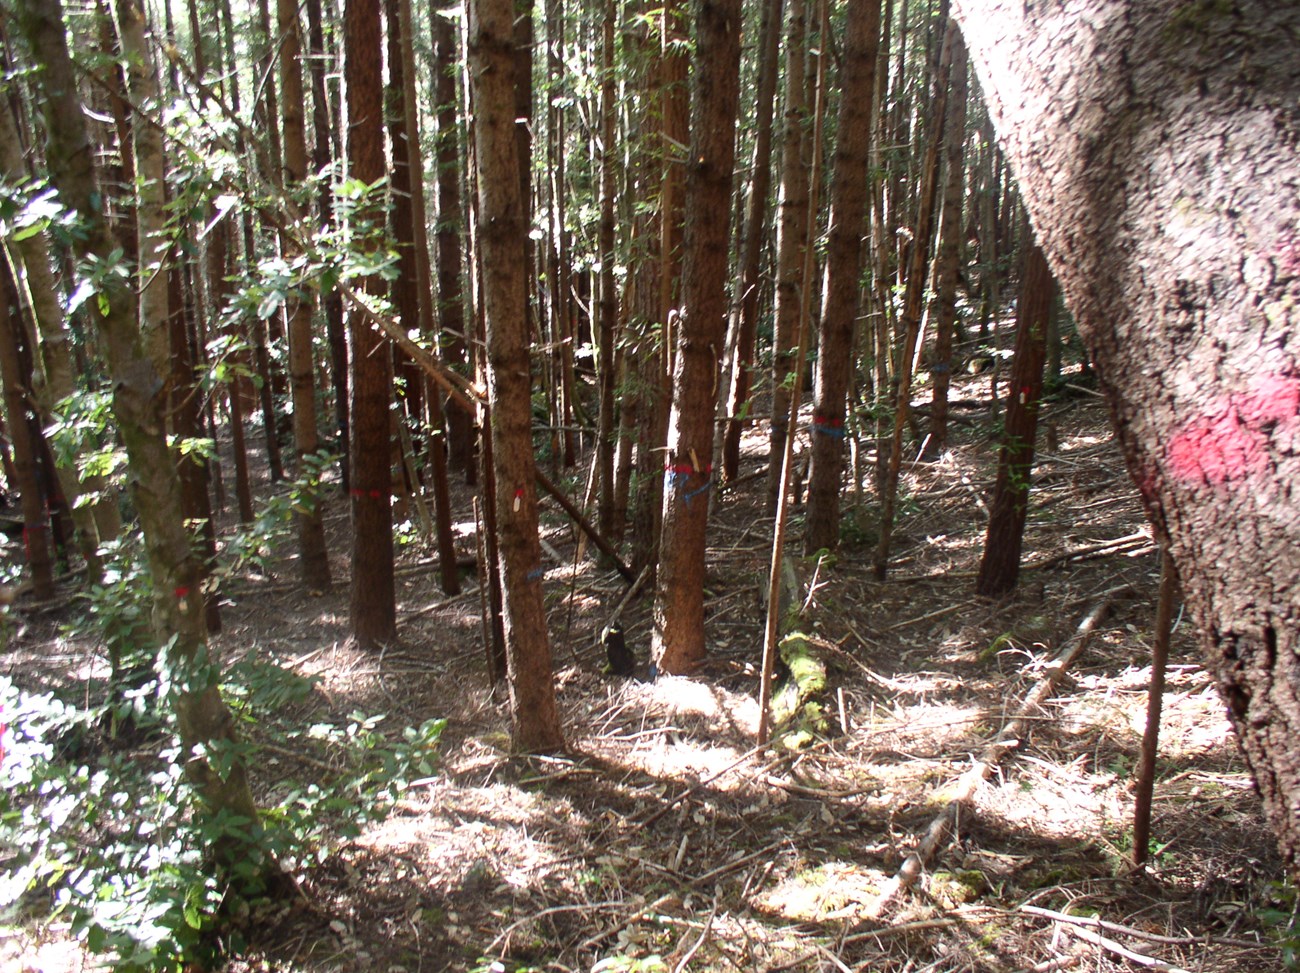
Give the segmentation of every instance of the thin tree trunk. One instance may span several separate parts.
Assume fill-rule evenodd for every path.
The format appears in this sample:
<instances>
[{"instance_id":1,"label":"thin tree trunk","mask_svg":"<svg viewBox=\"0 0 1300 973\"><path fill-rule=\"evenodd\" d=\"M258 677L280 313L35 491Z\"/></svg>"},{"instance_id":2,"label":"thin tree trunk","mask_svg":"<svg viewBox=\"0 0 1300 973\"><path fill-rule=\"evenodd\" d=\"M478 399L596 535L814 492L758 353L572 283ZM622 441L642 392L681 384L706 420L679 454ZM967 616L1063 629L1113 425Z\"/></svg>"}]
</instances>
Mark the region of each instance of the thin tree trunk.
<instances>
[{"instance_id":1,"label":"thin tree trunk","mask_svg":"<svg viewBox=\"0 0 1300 973\"><path fill-rule=\"evenodd\" d=\"M692 670L705 656L704 595L708 492L713 482L714 413L725 334L727 254L732 197L742 4L739 0L704 0L698 5L690 157L684 201L688 216L684 244L686 260L682 286L682 305L673 374L673 398L667 442L663 512L654 613L652 656L660 672L683 673Z\"/></svg>"},{"instance_id":2,"label":"thin tree trunk","mask_svg":"<svg viewBox=\"0 0 1300 973\"><path fill-rule=\"evenodd\" d=\"M755 128L752 178L746 210L739 279L739 310L736 328L735 354L730 376L729 402L722 452L723 478L728 484L738 476L741 440L750 396L757 329L763 243L768 237L769 208L772 174L773 115L779 62L778 51L782 28L783 0L767 0L763 4L759 29L760 58L753 122Z\"/></svg>"},{"instance_id":3,"label":"thin tree trunk","mask_svg":"<svg viewBox=\"0 0 1300 973\"><path fill-rule=\"evenodd\" d=\"M1158 755L1159 735L1167 665L1172 634L1174 609L1178 599L1178 576L1166 539L1162 539L1160 550L1161 575L1153 637L1151 673L1148 689L1148 707L1139 761L1134 778L1134 816L1132 858L1134 867L1142 866L1148 859L1151 836L1151 811Z\"/></svg>"},{"instance_id":4,"label":"thin tree trunk","mask_svg":"<svg viewBox=\"0 0 1300 973\"><path fill-rule=\"evenodd\" d=\"M1025 234L1026 253L1017 308L1016 343L997 478L990 506L991 510L986 544L977 582L977 594L997 597L1014 589L1018 578L1023 535L1028 510L1029 494L1046 349L1046 332L1053 290L1052 277L1043 253Z\"/></svg>"},{"instance_id":5,"label":"thin tree trunk","mask_svg":"<svg viewBox=\"0 0 1300 973\"><path fill-rule=\"evenodd\" d=\"M436 144L436 203L437 297L440 343L444 359L452 366L466 367L466 323L462 285L463 261L461 247L462 210L461 189L461 169L458 151L457 98L454 70L456 66L456 34L449 19L436 12L432 17L434 98L437 129ZM475 480L473 416L456 402L449 402L446 411L449 453L452 466L461 471L469 484Z\"/></svg>"},{"instance_id":6,"label":"thin tree trunk","mask_svg":"<svg viewBox=\"0 0 1300 973\"><path fill-rule=\"evenodd\" d=\"M469 48L475 106L475 165L478 187L478 225L487 343L488 382L498 539L501 553L503 606L512 719L512 742L517 749L531 752L560 750L564 745L551 672L551 655L543 596L534 459L532 449L525 202L521 197L521 160L516 137L514 91L511 81L514 61L511 0L476 0L470 5Z\"/></svg>"},{"instance_id":7,"label":"thin tree trunk","mask_svg":"<svg viewBox=\"0 0 1300 973\"><path fill-rule=\"evenodd\" d=\"M350 495L349 368L346 333L341 296L336 289L331 289L322 296L333 389L335 434L340 464L340 488L345 496ZM327 61L329 57L324 45L320 0L306 0L308 27L309 65L313 98L313 130L314 140L312 164L316 174L323 173L332 162L331 147L337 148L337 138L326 85ZM322 225L330 225L334 219L332 190L329 180L322 180L316 207Z\"/></svg>"},{"instance_id":8,"label":"thin tree trunk","mask_svg":"<svg viewBox=\"0 0 1300 973\"><path fill-rule=\"evenodd\" d=\"M615 172L618 148L615 144L615 126L614 23L617 13L615 0L605 0L602 27L602 46L600 166L600 217L597 244L600 258L598 320L597 365L599 388L599 411L596 449L599 487L598 522L601 534L611 534L614 522L614 468L616 428L616 401L615 336L618 306L614 269L615 260Z\"/></svg>"},{"instance_id":9,"label":"thin tree trunk","mask_svg":"<svg viewBox=\"0 0 1300 973\"><path fill-rule=\"evenodd\" d=\"M883 579L887 572L904 444L903 438L910 419L914 351L919 337L929 263L935 199L937 195L939 150L942 145L948 93L948 77L952 60L952 39L957 30L946 15L947 5L944 1L945 40L935 81L930 114L934 127L929 136L922 174L914 236L912 240L907 280L900 323L901 333L896 355L895 378L896 388L892 438L881 498L881 519L874 568L877 578Z\"/></svg>"},{"instance_id":10,"label":"thin tree trunk","mask_svg":"<svg viewBox=\"0 0 1300 973\"><path fill-rule=\"evenodd\" d=\"M947 444L948 396L953 364L953 337L956 312L956 296L962 245L962 212L965 177L964 158L968 63L964 44L959 33L953 39L952 79L945 131L946 178L940 223L937 256L937 291L935 317L935 343L930 371L932 378L932 405L926 453L932 458L941 455Z\"/></svg>"},{"instance_id":11,"label":"thin tree trunk","mask_svg":"<svg viewBox=\"0 0 1300 973\"><path fill-rule=\"evenodd\" d=\"M400 108L403 116L404 146L394 138L393 153L405 152L405 171L414 175L409 180L409 248L415 270L412 282L420 334L430 338L435 336L431 271L426 219L421 141L416 100L415 67L410 0L389 0L398 9L396 18L390 17L390 58L401 67L392 71L395 87L400 78L400 91L394 91L391 108ZM432 386L428 389L430 426L434 430L433 448L429 450L430 476L434 499L440 582L443 592L449 595L459 593L460 586L447 475L447 459L439 390ZM423 386L425 378L417 367L410 380ZM396 45L391 36L396 33Z\"/></svg>"},{"instance_id":12,"label":"thin tree trunk","mask_svg":"<svg viewBox=\"0 0 1300 973\"><path fill-rule=\"evenodd\" d=\"M10 235L5 242L6 257L20 298L20 305L32 322L27 329L38 350L39 372L42 380L35 391L44 422L52 421L57 404L73 395L76 389L70 345L72 340L51 266L52 240L43 232L17 239ZM60 466L56 468L61 491L69 503L78 530L80 550L87 563L89 580L96 582L102 577L101 544L115 540L122 529L115 495L109 492L101 476L88 476L83 484L75 468ZM7 105L0 106L0 167L11 182L19 185L28 178L17 127ZM84 492L95 498L89 506L77 502Z\"/></svg>"},{"instance_id":13,"label":"thin tree trunk","mask_svg":"<svg viewBox=\"0 0 1300 973\"><path fill-rule=\"evenodd\" d=\"M783 460L786 453L786 440L791 434L789 419L793 379L791 356L796 346L801 302L805 288L802 275L809 222L809 167L805 160L803 132L808 112L805 59L809 32L806 0L790 0L786 45L786 63L777 256L772 382L773 386L766 498L767 513L775 515L785 479Z\"/></svg>"},{"instance_id":14,"label":"thin tree trunk","mask_svg":"<svg viewBox=\"0 0 1300 973\"><path fill-rule=\"evenodd\" d=\"M320 447L317 425L312 321L315 303L312 291L304 289L291 296L287 309L290 385L293 408L293 426L298 500L295 511L301 580L309 590L328 591L332 583L322 516L318 466L315 457ZM307 176L307 153L304 97L297 0L277 0L284 165L286 183L293 188L303 184ZM282 236L281 244L288 256L289 240ZM293 202L296 223L298 204Z\"/></svg>"},{"instance_id":15,"label":"thin tree trunk","mask_svg":"<svg viewBox=\"0 0 1300 973\"><path fill-rule=\"evenodd\" d=\"M866 227L868 167L872 109L879 48L881 0L866 0L849 6L845 33L837 141L831 187L831 219L828 244L823 312L819 328L818 361L813 408L811 461L804 546L807 553L837 548L839 539L839 509L846 428L846 400L852 368L855 324L861 294L862 236Z\"/></svg>"},{"instance_id":16,"label":"thin tree trunk","mask_svg":"<svg viewBox=\"0 0 1300 973\"><path fill-rule=\"evenodd\" d=\"M242 389L246 379L236 370L227 382L226 390L235 479L236 503L240 524L250 524L254 518L250 473L244 430L244 394ZM210 234L208 253L208 276L213 307L219 308L225 305L234 287L228 277L230 245L233 233L230 219L223 217ZM226 336L232 343L240 341L242 330L238 321L231 321ZM227 350L224 354L230 356L236 353Z\"/></svg>"},{"instance_id":17,"label":"thin tree trunk","mask_svg":"<svg viewBox=\"0 0 1300 973\"><path fill-rule=\"evenodd\" d=\"M3 381L4 403L12 455L14 479L11 484L18 490L23 523L22 532L24 550L34 595L41 600L49 599L54 593L53 573L46 501L40 486L32 424L28 415L28 403L31 393L23 377L18 346L19 320L11 314L11 281L7 278L0 287L0 377Z\"/></svg>"}]
</instances>

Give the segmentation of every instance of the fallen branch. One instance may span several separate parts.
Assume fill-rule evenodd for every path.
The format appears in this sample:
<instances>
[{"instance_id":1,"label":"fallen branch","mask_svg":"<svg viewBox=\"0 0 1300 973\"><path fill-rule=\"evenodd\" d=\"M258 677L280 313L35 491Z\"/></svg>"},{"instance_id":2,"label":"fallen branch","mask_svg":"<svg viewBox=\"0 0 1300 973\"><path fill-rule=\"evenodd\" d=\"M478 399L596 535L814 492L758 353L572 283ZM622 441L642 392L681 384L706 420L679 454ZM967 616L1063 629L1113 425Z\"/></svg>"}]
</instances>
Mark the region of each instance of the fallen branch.
<instances>
[{"instance_id":1,"label":"fallen branch","mask_svg":"<svg viewBox=\"0 0 1300 973\"><path fill-rule=\"evenodd\" d=\"M1117 553L1151 543L1150 530L1141 530L1132 534L1086 546L1069 550L1047 558L1028 562L1022 565L1022 570L1044 569L1066 561L1113 553Z\"/></svg>"},{"instance_id":2,"label":"fallen branch","mask_svg":"<svg viewBox=\"0 0 1300 973\"><path fill-rule=\"evenodd\" d=\"M1188 970L1143 953L1138 952L1100 934L1079 926L1066 924L1065 928L1074 936L1133 962L1166 973L1191 973Z\"/></svg>"},{"instance_id":3,"label":"fallen branch","mask_svg":"<svg viewBox=\"0 0 1300 973\"><path fill-rule=\"evenodd\" d=\"M416 618L440 610L479 592L479 586L477 585L461 591L456 595L450 596L420 608L403 613L407 620Z\"/></svg>"},{"instance_id":4,"label":"fallen branch","mask_svg":"<svg viewBox=\"0 0 1300 973\"><path fill-rule=\"evenodd\" d=\"M1090 927L1162 944L1192 946L1210 943L1235 948L1276 950L1276 944L1236 938L1196 936L1173 936L1149 932L1103 919L1095 916L1075 915L1032 905L1022 905L1015 911L1073 925Z\"/></svg>"},{"instance_id":5,"label":"fallen branch","mask_svg":"<svg viewBox=\"0 0 1300 973\"><path fill-rule=\"evenodd\" d=\"M931 823L915 849L906 859L894 877L887 882L879 897L867 913L875 918L902 891L914 885L926 863L955 824L960 808L968 804L981 784L989 778L1004 756L1019 745L1033 714L1051 697L1066 670L1082 652L1110 605L1110 598L1103 598L1088 612L1069 641L1044 667L1044 673L1023 700L1014 716L985 748L979 759L958 780L952 789L948 804Z\"/></svg>"},{"instance_id":6,"label":"fallen branch","mask_svg":"<svg viewBox=\"0 0 1300 973\"><path fill-rule=\"evenodd\" d=\"M615 549L595 528L572 502L539 468L535 472L537 484L558 503L580 528L613 563L616 568L629 584L634 584L638 577L619 556Z\"/></svg>"}]
</instances>

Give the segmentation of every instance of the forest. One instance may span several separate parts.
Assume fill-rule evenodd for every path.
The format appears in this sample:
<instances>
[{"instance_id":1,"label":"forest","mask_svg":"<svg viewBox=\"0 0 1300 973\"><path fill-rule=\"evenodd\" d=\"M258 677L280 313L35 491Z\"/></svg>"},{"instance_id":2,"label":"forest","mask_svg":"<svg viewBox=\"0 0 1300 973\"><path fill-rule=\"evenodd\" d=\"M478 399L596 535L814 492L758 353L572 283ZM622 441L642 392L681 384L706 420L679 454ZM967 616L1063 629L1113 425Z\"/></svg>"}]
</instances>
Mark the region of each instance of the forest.
<instances>
[{"instance_id":1,"label":"forest","mask_svg":"<svg viewBox=\"0 0 1300 973\"><path fill-rule=\"evenodd\" d=\"M1258 971L1300 968L1300 115L1300 5L1259 0L464 0L0 0L0 533L0 969L20 971L750 971Z\"/></svg>"}]
</instances>

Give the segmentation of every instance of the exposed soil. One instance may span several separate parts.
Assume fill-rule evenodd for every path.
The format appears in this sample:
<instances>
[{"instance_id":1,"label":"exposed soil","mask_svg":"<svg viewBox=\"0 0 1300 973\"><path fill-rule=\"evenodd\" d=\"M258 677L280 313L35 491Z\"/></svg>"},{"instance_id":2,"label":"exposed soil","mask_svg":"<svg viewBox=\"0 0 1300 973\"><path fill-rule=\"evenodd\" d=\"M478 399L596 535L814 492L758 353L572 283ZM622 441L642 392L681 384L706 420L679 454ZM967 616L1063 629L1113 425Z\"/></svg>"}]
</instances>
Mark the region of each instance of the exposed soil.
<instances>
[{"instance_id":1,"label":"exposed soil","mask_svg":"<svg viewBox=\"0 0 1300 973\"><path fill-rule=\"evenodd\" d=\"M229 969L409 973L476 969L617 970L1181 970L1246 972L1282 969L1284 957L1260 911L1274 905L1281 868L1217 695L1199 664L1189 623L1176 626L1165 706L1153 831L1160 848L1144 874L1129 868L1133 782L1145 717L1158 568L1153 542L1098 399L1083 391L1048 408L1057 448L1039 456L1019 593L999 604L972 596L996 451L983 407L957 407L953 446L938 462L905 466L891 579L879 584L869 570L876 513L871 490L845 503L845 543L834 562L803 562L807 629L829 670L820 723L799 750L755 748L756 695L771 521L762 515L762 478L750 478L717 499L711 535L707 633L712 659L697 676L646 682L605 677L597 636L627 588L621 577L586 556L573 571L573 535L556 507L545 505L544 536L555 553L546 580L558 694L571 747L565 756L521 758L509 754L506 704L487 689L478 593L445 600L421 544L405 547L399 578L400 642L379 653L359 652L347 639L346 503L329 500L336 589L320 596L300 591L289 558L229 586L218 648L230 661L250 652L320 680L302 721L358 711L387 714L386 732L445 716L439 774L411 785L391 815L299 877L304 898L252 929L252 950ZM972 766L1100 602L1110 609L1046 703L1028 711L1017 744L972 792L912 887L894 889L894 877ZM29 614L3 659L14 679L59 678L94 657L96 647L58 638L55 614ZM78 969L88 962L52 929L11 933L0 949L15 970ZM644 662L649 642L649 596L638 597L622 615L628 643ZM279 752L257 766L259 788L321 770ZM744 474L762 469L767 444L761 423L746 437ZM463 555L474 553L468 490L457 488ZM952 396L968 403L987 393L972 380Z\"/></svg>"}]
</instances>

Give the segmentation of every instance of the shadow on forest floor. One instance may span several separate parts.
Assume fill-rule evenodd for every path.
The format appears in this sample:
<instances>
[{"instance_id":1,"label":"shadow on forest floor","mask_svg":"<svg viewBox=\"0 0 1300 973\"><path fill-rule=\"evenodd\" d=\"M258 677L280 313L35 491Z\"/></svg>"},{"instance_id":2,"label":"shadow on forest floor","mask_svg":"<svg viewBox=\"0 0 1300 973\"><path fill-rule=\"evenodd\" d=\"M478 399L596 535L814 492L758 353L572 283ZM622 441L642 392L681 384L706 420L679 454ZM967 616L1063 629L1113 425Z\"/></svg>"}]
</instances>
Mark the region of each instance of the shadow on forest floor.
<instances>
[{"instance_id":1,"label":"shadow on forest floor","mask_svg":"<svg viewBox=\"0 0 1300 973\"><path fill-rule=\"evenodd\" d=\"M548 564L547 586L558 693L571 750L551 759L510 756L506 706L486 691L477 593L444 600L419 545L407 549L399 575L400 641L381 653L359 653L347 639L346 506L329 501L336 589L319 597L299 592L287 561L271 576L232 583L218 647L230 659L249 654L319 680L294 720L362 712L387 714L386 729L447 717L438 775L413 783L389 815L300 876L305 900L254 931L252 951L231 970L419 972L530 968L553 970L1131 970L1122 948L1154 968L1217 971L1279 970L1282 958L1260 913L1271 904L1281 869L1220 704L1198 660L1187 622L1175 630L1153 827L1157 849L1147 875L1129 873L1133 778L1143 727L1158 564L1100 404L1077 400L1055 410L1057 451L1040 456L1018 595L998 604L973 596L995 448L968 424L942 460L905 470L891 580L872 579L870 497L845 510L846 541L834 563L820 566L804 623L829 672L813 734L800 749L756 751L752 744L770 520L761 516L761 478L717 500L711 537L707 631L711 660L697 676L646 683L604 678L596 635L625 591L620 578L585 559L572 571L572 536L556 512L543 515L548 542L561 558ZM1091 607L1108 596L1113 610L996 772L976 788L914 887L888 899L892 878L950 798L954 785L998 732ZM8 669L30 680L65 678L95 647L50 648L58 629L46 618L32 619L8 649ZM638 598L623 615L628 642L643 660L649 643L649 598ZM745 473L761 468L767 444L757 428L745 438ZM282 754L265 775L310 777L314 769ZM458 489L456 507L468 518L469 492ZM1063 913L1116 925L1072 924Z\"/></svg>"}]
</instances>

